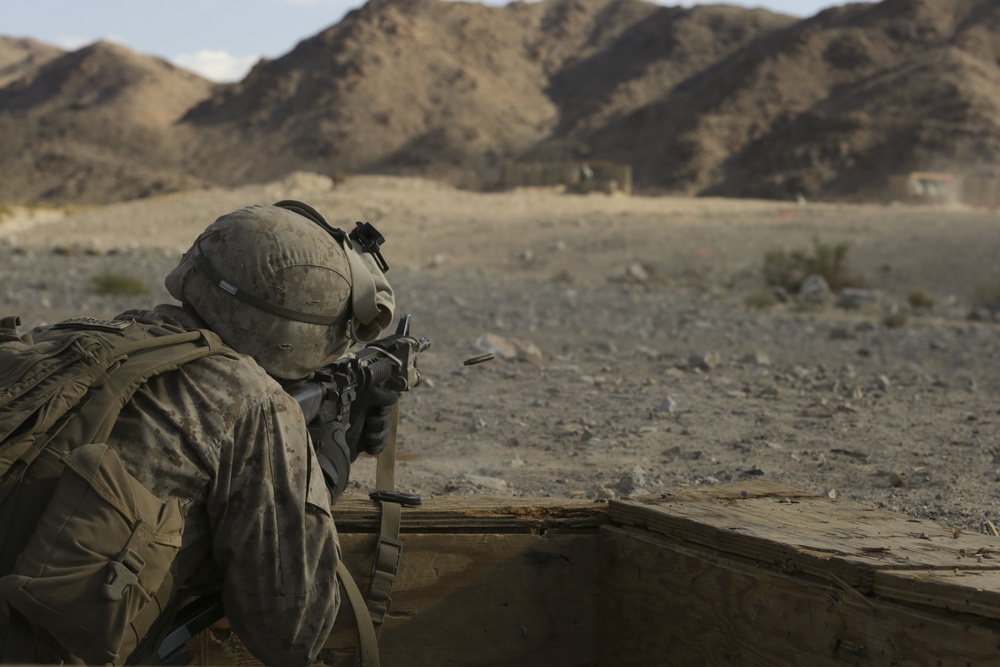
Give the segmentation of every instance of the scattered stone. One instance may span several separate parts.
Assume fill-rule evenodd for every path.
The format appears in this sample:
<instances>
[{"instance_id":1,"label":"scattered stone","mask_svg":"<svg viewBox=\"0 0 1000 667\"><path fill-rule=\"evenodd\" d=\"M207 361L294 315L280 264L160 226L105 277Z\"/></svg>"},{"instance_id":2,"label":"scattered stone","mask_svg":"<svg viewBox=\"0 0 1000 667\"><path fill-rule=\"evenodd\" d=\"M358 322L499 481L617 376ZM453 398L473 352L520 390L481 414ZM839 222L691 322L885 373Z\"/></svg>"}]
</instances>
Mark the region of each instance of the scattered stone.
<instances>
[{"instance_id":1,"label":"scattered stone","mask_svg":"<svg viewBox=\"0 0 1000 667\"><path fill-rule=\"evenodd\" d=\"M711 370L718 366L721 361L721 356L718 352L702 352L691 354L688 359L688 363L691 368L707 371Z\"/></svg>"},{"instance_id":2,"label":"scattered stone","mask_svg":"<svg viewBox=\"0 0 1000 667\"><path fill-rule=\"evenodd\" d=\"M670 395L666 395L657 407L656 409L658 412L675 413L677 408L676 402Z\"/></svg>"},{"instance_id":3,"label":"scattered stone","mask_svg":"<svg viewBox=\"0 0 1000 667\"><path fill-rule=\"evenodd\" d=\"M827 301L831 295L830 289L825 279L821 275L813 274L804 279L800 287L799 294L799 300L807 303L818 304Z\"/></svg>"},{"instance_id":4,"label":"scattered stone","mask_svg":"<svg viewBox=\"0 0 1000 667\"><path fill-rule=\"evenodd\" d=\"M587 495L589 498L596 499L614 499L617 497L615 492L603 485L598 485L591 488Z\"/></svg>"},{"instance_id":5,"label":"scattered stone","mask_svg":"<svg viewBox=\"0 0 1000 667\"><path fill-rule=\"evenodd\" d=\"M774 384L770 384L760 389L757 394L759 397L766 398L777 398L779 395L779 390Z\"/></svg>"},{"instance_id":6,"label":"scattered stone","mask_svg":"<svg viewBox=\"0 0 1000 667\"><path fill-rule=\"evenodd\" d=\"M889 481L890 485L896 488L904 488L907 486L905 482L899 474L895 473L891 473L889 476Z\"/></svg>"},{"instance_id":7,"label":"scattered stone","mask_svg":"<svg viewBox=\"0 0 1000 667\"><path fill-rule=\"evenodd\" d=\"M969 314L968 318L975 321L992 322L1000 322L1000 301L992 302L974 309Z\"/></svg>"},{"instance_id":8,"label":"scattered stone","mask_svg":"<svg viewBox=\"0 0 1000 667\"><path fill-rule=\"evenodd\" d=\"M878 375L875 381L878 388L882 391L887 391L891 385L891 381L889 379L886 375Z\"/></svg>"},{"instance_id":9,"label":"scattered stone","mask_svg":"<svg viewBox=\"0 0 1000 667\"><path fill-rule=\"evenodd\" d=\"M635 468L623 474L614 488L619 492L621 496L629 496L634 495L646 485L646 471L637 465Z\"/></svg>"},{"instance_id":10,"label":"scattered stone","mask_svg":"<svg viewBox=\"0 0 1000 667\"><path fill-rule=\"evenodd\" d=\"M514 339L502 337L495 334L484 334L474 341L473 346L476 351L482 353L492 353L498 358L510 361L522 361L539 365L543 359L541 351L532 343Z\"/></svg>"},{"instance_id":11,"label":"scattered stone","mask_svg":"<svg viewBox=\"0 0 1000 667\"><path fill-rule=\"evenodd\" d=\"M494 491L508 491L508 484L506 480L499 478L481 475L468 474L464 476L464 480L478 487Z\"/></svg>"},{"instance_id":12,"label":"scattered stone","mask_svg":"<svg viewBox=\"0 0 1000 667\"><path fill-rule=\"evenodd\" d=\"M631 263L626 270L626 281L635 282L642 284L647 283L650 279L650 275L644 266L639 263Z\"/></svg>"},{"instance_id":13,"label":"scattered stone","mask_svg":"<svg viewBox=\"0 0 1000 667\"><path fill-rule=\"evenodd\" d=\"M755 351L747 354L743 357L743 362L755 365L756 366L768 366L772 363L770 357L766 353L759 351Z\"/></svg>"},{"instance_id":14,"label":"scattered stone","mask_svg":"<svg viewBox=\"0 0 1000 667\"><path fill-rule=\"evenodd\" d=\"M595 349L600 352L613 355L618 353L618 349L616 344L612 341L602 341L595 344Z\"/></svg>"},{"instance_id":15,"label":"scattered stone","mask_svg":"<svg viewBox=\"0 0 1000 667\"><path fill-rule=\"evenodd\" d=\"M868 290L852 288L846 288L841 291L836 307L848 310L859 310L878 305L880 298L880 292L873 290Z\"/></svg>"},{"instance_id":16,"label":"scattered stone","mask_svg":"<svg viewBox=\"0 0 1000 667\"><path fill-rule=\"evenodd\" d=\"M466 431L472 433L476 433L481 431L487 427L487 423L482 417L477 417L472 420L463 424Z\"/></svg>"}]
</instances>

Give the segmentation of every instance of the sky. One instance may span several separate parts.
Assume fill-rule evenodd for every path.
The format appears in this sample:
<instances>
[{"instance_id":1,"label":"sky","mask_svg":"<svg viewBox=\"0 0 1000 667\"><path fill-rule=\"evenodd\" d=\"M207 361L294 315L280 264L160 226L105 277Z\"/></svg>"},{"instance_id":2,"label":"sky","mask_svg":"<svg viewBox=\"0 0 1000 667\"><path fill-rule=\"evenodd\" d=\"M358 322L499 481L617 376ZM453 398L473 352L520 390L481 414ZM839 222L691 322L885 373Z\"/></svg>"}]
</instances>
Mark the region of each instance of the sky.
<instances>
[{"instance_id":1,"label":"sky","mask_svg":"<svg viewBox=\"0 0 1000 667\"><path fill-rule=\"evenodd\" d=\"M71 51L101 39L117 42L138 53L159 56L214 81L224 82L240 80L261 57L275 58L287 53L299 42L340 21L347 12L363 5L365 0L0 0L0 35L11 37L30 37ZM725 0L725 4L764 8L800 17L808 17L829 6L844 4L846 0ZM692 6L698 4L715 4L721 0L655 0L655 4ZM482 0L484 4L504 6L509 0Z\"/></svg>"}]
</instances>

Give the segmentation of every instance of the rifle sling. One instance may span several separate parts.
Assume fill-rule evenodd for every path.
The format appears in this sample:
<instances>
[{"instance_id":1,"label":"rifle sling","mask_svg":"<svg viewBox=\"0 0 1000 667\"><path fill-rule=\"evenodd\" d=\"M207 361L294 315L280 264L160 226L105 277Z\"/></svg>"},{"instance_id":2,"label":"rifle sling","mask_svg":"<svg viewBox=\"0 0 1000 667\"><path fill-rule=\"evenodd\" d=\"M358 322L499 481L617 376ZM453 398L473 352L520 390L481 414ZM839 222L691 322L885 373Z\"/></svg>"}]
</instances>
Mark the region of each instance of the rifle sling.
<instances>
[{"instance_id":1,"label":"rifle sling","mask_svg":"<svg viewBox=\"0 0 1000 667\"><path fill-rule=\"evenodd\" d=\"M371 615L377 637L389 607L392 588L398 571L403 545L400 539L401 513L402 504L386 500L380 500L381 517L379 538L373 561L371 578L367 595L367 607ZM376 489L380 491L394 491L394 475L396 452L396 436L399 413L399 400L392 409L389 433L384 450L377 456Z\"/></svg>"}]
</instances>

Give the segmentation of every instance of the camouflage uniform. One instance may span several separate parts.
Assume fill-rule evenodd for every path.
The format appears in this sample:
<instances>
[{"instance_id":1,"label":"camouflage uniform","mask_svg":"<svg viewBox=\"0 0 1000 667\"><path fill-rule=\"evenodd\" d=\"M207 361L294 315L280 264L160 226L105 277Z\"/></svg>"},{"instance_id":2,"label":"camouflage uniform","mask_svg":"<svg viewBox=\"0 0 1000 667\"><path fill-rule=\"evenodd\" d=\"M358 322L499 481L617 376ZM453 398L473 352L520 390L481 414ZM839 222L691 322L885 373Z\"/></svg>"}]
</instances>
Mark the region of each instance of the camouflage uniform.
<instances>
[{"instance_id":1,"label":"camouflage uniform","mask_svg":"<svg viewBox=\"0 0 1000 667\"><path fill-rule=\"evenodd\" d=\"M327 492L298 404L249 357L234 352L202 359L151 379L124 408L109 440L130 472L159 498L179 497L186 515L179 581L184 581L213 560L220 570L226 614L233 628L253 654L267 664L306 664L313 661L330 631L340 603L335 571L339 548ZM121 318L165 321L189 328L205 327L195 317L177 306L158 306L153 312L126 312Z\"/></svg>"}]
</instances>

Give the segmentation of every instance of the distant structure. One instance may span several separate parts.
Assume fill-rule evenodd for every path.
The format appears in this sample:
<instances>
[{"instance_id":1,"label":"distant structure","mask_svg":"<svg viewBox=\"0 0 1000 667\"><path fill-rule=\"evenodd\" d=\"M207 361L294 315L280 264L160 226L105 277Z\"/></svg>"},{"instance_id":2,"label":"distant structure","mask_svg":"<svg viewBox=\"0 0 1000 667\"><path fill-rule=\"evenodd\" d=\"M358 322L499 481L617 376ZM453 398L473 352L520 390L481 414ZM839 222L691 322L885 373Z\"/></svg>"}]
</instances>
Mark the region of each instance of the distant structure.
<instances>
[{"instance_id":1,"label":"distant structure","mask_svg":"<svg viewBox=\"0 0 1000 667\"><path fill-rule=\"evenodd\" d=\"M549 187L562 185L566 187L567 191L580 193L595 192L632 194L632 169L630 165L609 161L586 161L540 162L530 163L508 161L502 165L499 178L499 186L503 189L522 187Z\"/></svg>"},{"instance_id":2,"label":"distant structure","mask_svg":"<svg viewBox=\"0 0 1000 667\"><path fill-rule=\"evenodd\" d=\"M996 208L1000 206L1000 179L995 174L985 173L974 173L959 175L948 172L911 172L911 174L890 176L889 185L889 197L899 201L923 204L937 204L960 203L976 206Z\"/></svg>"}]
</instances>

